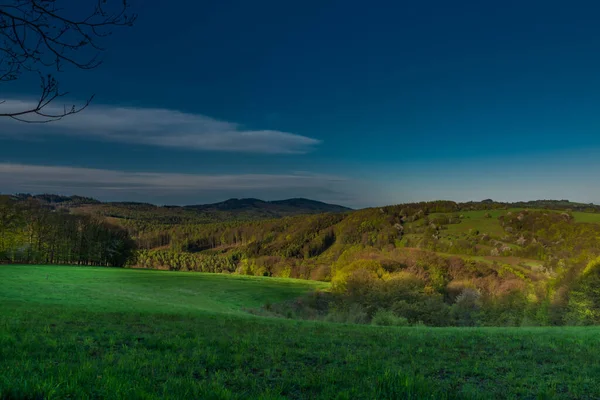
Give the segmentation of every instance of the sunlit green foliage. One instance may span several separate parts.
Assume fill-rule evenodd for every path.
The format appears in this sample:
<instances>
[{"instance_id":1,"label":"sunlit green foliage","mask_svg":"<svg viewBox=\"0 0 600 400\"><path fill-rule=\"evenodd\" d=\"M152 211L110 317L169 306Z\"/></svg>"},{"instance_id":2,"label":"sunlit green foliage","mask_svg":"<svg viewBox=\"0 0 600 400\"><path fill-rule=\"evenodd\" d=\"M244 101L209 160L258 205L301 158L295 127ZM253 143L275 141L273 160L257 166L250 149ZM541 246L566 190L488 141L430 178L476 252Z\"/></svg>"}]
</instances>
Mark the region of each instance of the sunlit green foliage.
<instances>
[{"instance_id":1,"label":"sunlit green foliage","mask_svg":"<svg viewBox=\"0 0 600 400\"><path fill-rule=\"evenodd\" d=\"M600 324L600 256L592 261L586 266L581 275L575 282L569 296L568 311L565 319L568 324L573 325L596 325Z\"/></svg>"}]
</instances>

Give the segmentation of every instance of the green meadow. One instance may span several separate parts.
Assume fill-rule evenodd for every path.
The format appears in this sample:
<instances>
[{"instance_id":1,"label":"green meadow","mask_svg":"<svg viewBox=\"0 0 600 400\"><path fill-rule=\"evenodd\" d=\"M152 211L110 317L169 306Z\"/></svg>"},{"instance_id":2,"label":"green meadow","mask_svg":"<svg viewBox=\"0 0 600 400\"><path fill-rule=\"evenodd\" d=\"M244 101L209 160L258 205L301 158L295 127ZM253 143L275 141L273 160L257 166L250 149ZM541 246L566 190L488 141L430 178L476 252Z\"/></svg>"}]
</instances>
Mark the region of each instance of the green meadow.
<instances>
[{"instance_id":1,"label":"green meadow","mask_svg":"<svg viewBox=\"0 0 600 400\"><path fill-rule=\"evenodd\" d=\"M0 266L0 281L2 285L0 292L0 300L5 301L20 300L33 306L52 305L101 312L121 312L128 311L178 314L206 312L212 313L237 314L243 313L242 309L262 306L267 302L278 302L299 296L311 290L329 287L325 282L276 278L266 279L249 276L202 273L189 273L134 269L82 267L67 266Z\"/></svg>"},{"instance_id":2,"label":"green meadow","mask_svg":"<svg viewBox=\"0 0 600 400\"><path fill-rule=\"evenodd\" d=\"M313 289L327 289L327 284L298 280L87 267L0 266L0 399L197 399L445 399L517 399L591 399L600 397L600 328L441 328L364 326L258 317L247 313L243 309L294 298Z\"/></svg>"},{"instance_id":3,"label":"green meadow","mask_svg":"<svg viewBox=\"0 0 600 400\"><path fill-rule=\"evenodd\" d=\"M506 210L489 210L467 211L446 214L449 215L462 216L461 223L459 224L451 224L447 225L447 229L444 233L447 235L467 233L472 230L476 230L487 233L493 236L502 236L504 231L498 219L500 216L504 216L509 212L517 213L523 209L513 208ZM436 213L431 216L435 217Z\"/></svg>"},{"instance_id":4,"label":"green meadow","mask_svg":"<svg viewBox=\"0 0 600 400\"><path fill-rule=\"evenodd\" d=\"M600 224L600 213L577 212L576 212L572 212L573 217L574 217L576 222L592 223L596 223Z\"/></svg>"}]
</instances>

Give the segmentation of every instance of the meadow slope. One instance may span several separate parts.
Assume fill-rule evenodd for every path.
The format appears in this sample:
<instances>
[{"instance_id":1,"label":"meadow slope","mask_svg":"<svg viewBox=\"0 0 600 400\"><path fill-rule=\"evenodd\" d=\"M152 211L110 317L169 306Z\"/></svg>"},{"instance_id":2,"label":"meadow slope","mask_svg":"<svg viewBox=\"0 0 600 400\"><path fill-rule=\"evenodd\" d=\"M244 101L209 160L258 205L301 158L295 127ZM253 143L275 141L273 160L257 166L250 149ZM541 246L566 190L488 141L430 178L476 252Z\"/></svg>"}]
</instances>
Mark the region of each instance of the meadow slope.
<instances>
[{"instance_id":1,"label":"meadow slope","mask_svg":"<svg viewBox=\"0 0 600 400\"><path fill-rule=\"evenodd\" d=\"M98 268L12 266L0 266L0 399L125 398L284 399L500 398L547 398L590 399L600 397L600 345L598 328L400 328L350 325L256 317L243 312L242 308L288 299L323 285L313 282L278 279Z\"/></svg>"}]
</instances>

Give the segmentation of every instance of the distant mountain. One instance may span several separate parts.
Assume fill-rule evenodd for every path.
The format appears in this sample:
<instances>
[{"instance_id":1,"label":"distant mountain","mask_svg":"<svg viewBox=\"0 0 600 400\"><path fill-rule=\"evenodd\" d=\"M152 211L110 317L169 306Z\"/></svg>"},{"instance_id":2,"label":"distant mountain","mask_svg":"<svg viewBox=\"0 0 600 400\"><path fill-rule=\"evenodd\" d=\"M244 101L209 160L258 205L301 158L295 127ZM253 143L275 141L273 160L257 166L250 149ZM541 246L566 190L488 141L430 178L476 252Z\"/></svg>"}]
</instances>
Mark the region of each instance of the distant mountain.
<instances>
[{"instance_id":1,"label":"distant mountain","mask_svg":"<svg viewBox=\"0 0 600 400\"><path fill-rule=\"evenodd\" d=\"M102 202L92 198L77 196L66 196L51 194L39 194L35 195L22 193L9 196L14 200L21 201L37 200L46 207L66 210L78 214L89 214L110 218L116 222L134 222L166 224L195 223L207 223L229 221L268 219L307 214L336 213L351 211L350 208L308 199L298 198L275 201L268 201L252 198L237 199L233 198L219 203L182 206L167 205L161 206L139 202Z\"/></svg>"},{"instance_id":2,"label":"distant mountain","mask_svg":"<svg viewBox=\"0 0 600 400\"><path fill-rule=\"evenodd\" d=\"M303 198L296 198L284 200L272 201L265 201L258 199L250 198L237 199L233 198L222 202L203 205L196 205L184 206L188 208L207 211L256 211L260 210L269 213L292 215L301 214L309 214L331 212L342 212L349 211L352 209L341 206Z\"/></svg>"},{"instance_id":3,"label":"distant mountain","mask_svg":"<svg viewBox=\"0 0 600 400\"><path fill-rule=\"evenodd\" d=\"M186 208L201 210L208 210L229 211L249 209L262 209L268 207L269 202L258 199L252 198L245 198L241 199L233 198L222 202L207 204L202 204L183 206Z\"/></svg>"},{"instance_id":4,"label":"distant mountain","mask_svg":"<svg viewBox=\"0 0 600 400\"><path fill-rule=\"evenodd\" d=\"M346 207L322 202L303 198L292 198L292 199L273 201L270 203L291 207L296 207L298 208L314 210L318 212L325 212L323 210L327 210L326 212L344 212L352 209Z\"/></svg>"}]
</instances>

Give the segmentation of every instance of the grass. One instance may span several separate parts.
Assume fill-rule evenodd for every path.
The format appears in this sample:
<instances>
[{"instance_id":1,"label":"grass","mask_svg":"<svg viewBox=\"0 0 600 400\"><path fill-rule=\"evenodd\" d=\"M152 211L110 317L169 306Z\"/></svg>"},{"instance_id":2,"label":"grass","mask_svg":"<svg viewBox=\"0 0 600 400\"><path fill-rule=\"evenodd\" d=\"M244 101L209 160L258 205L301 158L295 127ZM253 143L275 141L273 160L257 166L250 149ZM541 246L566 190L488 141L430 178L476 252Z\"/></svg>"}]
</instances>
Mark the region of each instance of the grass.
<instances>
[{"instance_id":1,"label":"grass","mask_svg":"<svg viewBox=\"0 0 600 400\"><path fill-rule=\"evenodd\" d=\"M431 214L429 218L434 218L439 215L446 215L463 216L460 223L445 225L445 229L441 230L441 241L446 244L457 239L467 239L472 231L478 231L480 235L487 234L495 238L501 238L506 234L498 218L507 214L508 212L517 213L523 210L522 208L512 208L505 210L487 210L469 211L450 213ZM500 264L508 264L514 266L521 264L527 265L529 268L536 269L542 267L542 262L536 260L512 256L483 256L437 252L437 254L445 256L457 256L464 259L490 263L496 262ZM405 237L410 240L418 240L423 234L406 234ZM515 250L518 246L510 243L504 243ZM492 247L479 244L479 248L488 248L490 252ZM491 217L486 217L487 213Z\"/></svg>"},{"instance_id":2,"label":"grass","mask_svg":"<svg viewBox=\"0 0 600 400\"><path fill-rule=\"evenodd\" d=\"M573 217L574 217L576 222L595 223L596 223L600 224L600 213L575 212L572 212Z\"/></svg>"},{"instance_id":3,"label":"grass","mask_svg":"<svg viewBox=\"0 0 600 400\"><path fill-rule=\"evenodd\" d=\"M522 210L520 209L511 209L507 210L490 210L470 211L455 213L453 214L458 216L461 215L464 217L459 224L453 224L447 225L447 230L442 231L446 235L458 235L467 233L471 230L478 230L481 234L486 233L491 236L496 237L500 237L504 235L504 231L498 219L498 217L505 215L508 211L515 212ZM485 214L489 214L492 218L486 218Z\"/></svg>"},{"instance_id":4,"label":"grass","mask_svg":"<svg viewBox=\"0 0 600 400\"><path fill-rule=\"evenodd\" d=\"M90 399L177 399L184 398L219 399L347 399L542 398L591 399L600 397L600 345L598 328L403 328L345 325L317 322L262 318L243 313L240 308L293 297L319 285L312 282L187 273L71 267L0 266L0 399Z\"/></svg>"},{"instance_id":5,"label":"grass","mask_svg":"<svg viewBox=\"0 0 600 400\"><path fill-rule=\"evenodd\" d=\"M481 233L486 233L495 237L500 237L505 234L498 220L498 217L505 215L509 212L516 213L525 210L521 208L513 208L505 210L487 210L469 211L443 214L446 215L464 216L460 224L451 224L447 225L448 229L443 231L446 235L457 235L467 233L472 229L477 230ZM600 223L600 213L576 212L572 212L576 222ZM559 211L553 211L537 209L529 209L529 211L536 211L557 212ZM430 217L434 217L441 214L431 214ZM486 218L485 214L489 214L492 218Z\"/></svg>"},{"instance_id":6,"label":"grass","mask_svg":"<svg viewBox=\"0 0 600 400\"><path fill-rule=\"evenodd\" d=\"M243 307L259 307L268 302L274 303L299 296L311 290L325 288L329 285L323 282L275 278L267 279L247 276L159 271L152 270L81 267L40 266L0 266L0 302L18 299L32 305L49 304L111 312L132 310L173 313L210 312L241 314Z\"/></svg>"}]
</instances>

